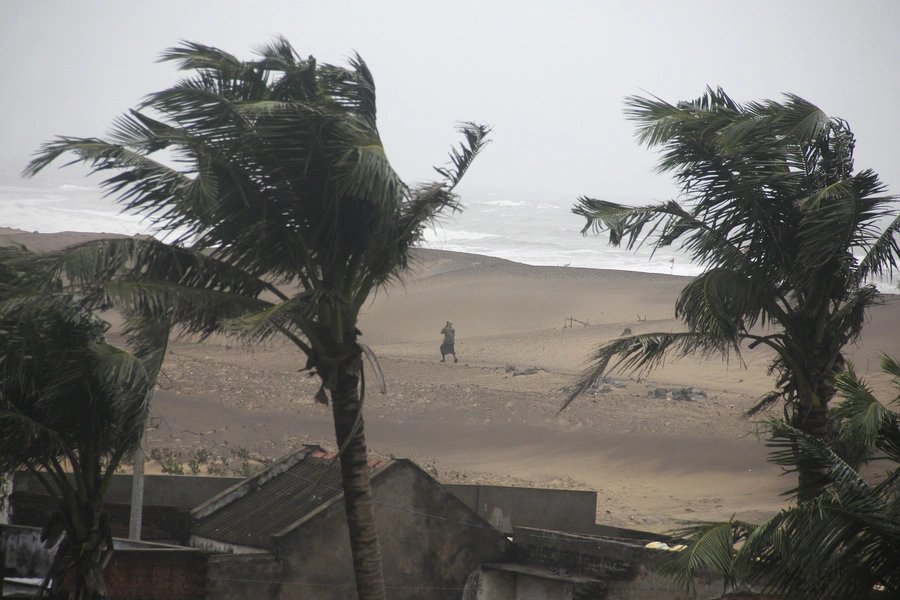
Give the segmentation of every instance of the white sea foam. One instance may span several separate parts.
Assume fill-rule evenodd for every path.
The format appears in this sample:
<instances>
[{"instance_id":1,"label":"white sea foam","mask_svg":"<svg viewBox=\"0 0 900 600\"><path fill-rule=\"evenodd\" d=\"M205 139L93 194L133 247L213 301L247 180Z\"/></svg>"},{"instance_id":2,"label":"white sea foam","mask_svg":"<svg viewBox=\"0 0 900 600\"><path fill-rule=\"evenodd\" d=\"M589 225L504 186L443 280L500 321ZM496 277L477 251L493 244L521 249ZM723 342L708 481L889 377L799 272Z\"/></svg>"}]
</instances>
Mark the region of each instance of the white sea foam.
<instances>
[{"instance_id":1,"label":"white sea foam","mask_svg":"<svg viewBox=\"0 0 900 600\"><path fill-rule=\"evenodd\" d=\"M536 197L530 194L471 193L462 196L463 212L443 219L435 228L426 230L424 243L427 247L503 258L528 264L612 269L678 275L697 275L703 270L691 262L688 256L676 248L669 248L654 253L648 244L633 251L609 246L606 236L580 235L584 220L570 211L575 199L560 196ZM84 231L118 233L127 235L152 233L152 226L138 217L121 213L118 205L97 187L68 183L49 183L24 180L0 186L0 226L47 233L66 231ZM888 293L900 293L896 279L876 282L879 288Z\"/></svg>"},{"instance_id":2,"label":"white sea foam","mask_svg":"<svg viewBox=\"0 0 900 600\"><path fill-rule=\"evenodd\" d=\"M431 242L451 243L454 242L473 242L490 238L496 238L500 236L483 232L474 232L458 230L450 230L438 227L439 228L429 229L425 231L424 237L426 241Z\"/></svg>"},{"instance_id":3,"label":"white sea foam","mask_svg":"<svg viewBox=\"0 0 900 600\"><path fill-rule=\"evenodd\" d=\"M477 203L480 205L498 206L505 207L518 207L527 206L527 202L508 200L494 200L490 201L484 201Z\"/></svg>"}]
</instances>

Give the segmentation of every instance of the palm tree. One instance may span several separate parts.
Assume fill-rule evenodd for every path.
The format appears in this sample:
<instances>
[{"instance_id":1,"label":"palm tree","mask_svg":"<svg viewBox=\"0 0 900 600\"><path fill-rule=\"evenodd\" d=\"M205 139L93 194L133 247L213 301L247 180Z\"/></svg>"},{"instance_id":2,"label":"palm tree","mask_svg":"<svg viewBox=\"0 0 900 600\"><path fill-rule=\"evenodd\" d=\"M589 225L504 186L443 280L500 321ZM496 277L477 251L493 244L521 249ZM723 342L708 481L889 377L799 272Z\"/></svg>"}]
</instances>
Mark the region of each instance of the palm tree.
<instances>
[{"instance_id":1,"label":"palm tree","mask_svg":"<svg viewBox=\"0 0 900 600\"><path fill-rule=\"evenodd\" d=\"M900 252L897 235L900 223L892 196L883 195L884 187L871 169L854 173L853 154L855 139L846 122L826 116L818 107L792 94L781 103L770 100L739 105L720 90L710 89L699 99L672 105L656 98L631 97L626 100L627 116L638 123L638 142L661 149L658 171L673 173L682 190L685 207L675 201L635 208L581 196L573 212L587 218L583 232L608 230L610 243L631 248L649 238L655 250L679 242L706 270L685 287L676 303L676 316L686 324L687 332L624 336L599 347L572 400L604 373L617 356L615 366L638 369L656 367L666 355L739 353L742 344L769 347L776 354L769 370L776 375L776 390L762 397L750 415L784 399L786 420L803 431L824 437L828 403L834 394L833 377L845 367L841 349L858 338L868 310L878 299L878 290L867 282L873 277L893 274Z\"/></svg>"},{"instance_id":2,"label":"palm tree","mask_svg":"<svg viewBox=\"0 0 900 600\"><path fill-rule=\"evenodd\" d=\"M157 356L153 354L144 360L106 343L104 335L109 325L84 308L70 295L58 294L51 297L11 297L11 276L20 275L9 259L21 264L22 257L11 256L13 249L2 249L2 304L0 308L0 472L7 473L22 469L30 470L55 500L56 507L41 536L51 544L59 540L58 550L44 585L53 582L54 593L69 581L71 599L107 598L102 571L113 549L109 517L102 508L103 497L122 460L140 443L154 380L151 374Z\"/></svg>"},{"instance_id":3,"label":"palm tree","mask_svg":"<svg viewBox=\"0 0 900 600\"><path fill-rule=\"evenodd\" d=\"M203 333L236 327L253 340L283 334L307 355L307 368L322 380L316 400L331 403L341 466L344 497L359 598L385 598L369 479L362 413L365 385L357 315L371 292L396 277L407 266L410 250L441 211L458 209L454 188L487 140L488 127L464 123L465 142L451 152L452 166L436 169L444 181L409 188L390 167L377 130L374 80L363 59L354 55L348 68L320 64L313 58L301 59L284 38L258 47L259 60L242 61L218 49L190 42L164 52L162 58L193 74L167 90L149 95L138 109L117 120L110 140L59 138L45 145L24 173L31 177L62 154L71 154L98 172L117 171L102 183L129 211L146 216L172 238L169 245L151 241L89 245L64 268L90 265L109 282L106 299L156 307L188 331ZM128 276L117 279L113 274L123 265L131 265ZM164 149L171 160L165 163L150 156Z\"/></svg>"},{"instance_id":4,"label":"palm tree","mask_svg":"<svg viewBox=\"0 0 900 600\"><path fill-rule=\"evenodd\" d=\"M765 592L800 600L882 597L900 598L900 574L896 567L900 560L900 415L875 398L869 387L850 370L836 376L836 386L842 401L834 413L842 434L877 453L877 458L892 464L883 480L876 484L870 483L822 442L781 421L770 419L766 425L771 449L770 461L795 471L805 463L814 463L825 475L810 495L813 499L782 511L761 525L739 522L696 524L677 533L687 546L661 569L690 591L695 573L707 567L723 572L728 585L756 586ZM881 368L893 377L896 388L900 392L900 363L884 355ZM900 401L899 392L890 403Z\"/></svg>"}]
</instances>

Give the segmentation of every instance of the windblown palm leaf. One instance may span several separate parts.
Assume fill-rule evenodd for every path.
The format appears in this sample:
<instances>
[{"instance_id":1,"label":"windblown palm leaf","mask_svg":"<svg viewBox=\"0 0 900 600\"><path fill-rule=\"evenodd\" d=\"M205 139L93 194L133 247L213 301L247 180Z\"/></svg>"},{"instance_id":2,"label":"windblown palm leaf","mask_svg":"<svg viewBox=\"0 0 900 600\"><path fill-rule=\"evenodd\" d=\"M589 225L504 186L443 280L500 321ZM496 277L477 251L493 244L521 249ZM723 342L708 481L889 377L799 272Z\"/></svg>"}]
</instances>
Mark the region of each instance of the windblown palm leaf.
<instances>
[{"instance_id":1,"label":"windblown palm leaf","mask_svg":"<svg viewBox=\"0 0 900 600\"><path fill-rule=\"evenodd\" d=\"M675 534L687 544L664 568L684 589L692 589L693 579L702 569L712 569L724 574L728 582L795 599L900 598L900 574L896 567L900 558L900 458L896 451L900 430L896 414L873 397L864 382L849 371L839 376L838 388L842 401L834 412L845 434L858 438L871 450L883 450L882 459L892 462L885 478L878 484L870 483L820 440L774 418L763 425L771 451L770 460L790 470L811 468L822 474L818 480L804 482L817 488L811 498L781 512L761 525L737 529L733 523L701 524L687 528ZM895 377L895 384L900 392L900 372L894 360L884 357L882 367ZM723 539L721 531L735 531L732 540Z\"/></svg>"},{"instance_id":2,"label":"windblown palm leaf","mask_svg":"<svg viewBox=\"0 0 900 600\"><path fill-rule=\"evenodd\" d=\"M110 522L101 505L105 492L122 459L140 444L157 368L162 358L151 353L140 357L107 344L104 336L109 325L92 314L71 294L34 297L12 297L6 293L0 306L0 473L28 468L44 485L57 502L52 523L56 534L65 534L48 577L58 587L70 572L73 598L105 598L102 574L103 559L112 549ZM8 290L21 290L27 256L21 255L2 265L18 274Z\"/></svg>"},{"instance_id":3,"label":"windblown palm leaf","mask_svg":"<svg viewBox=\"0 0 900 600\"><path fill-rule=\"evenodd\" d=\"M900 221L894 196L883 195L884 186L870 169L853 173L854 137L845 121L827 117L819 108L799 97L787 94L783 102L765 101L739 105L720 90L709 89L700 99L673 105L655 98L628 97L625 114L637 123L638 143L660 148L659 172L672 174L681 187L684 203L669 202L643 207L630 207L582 196L572 211L586 218L584 231L607 232L612 245L650 243L655 249L677 243L707 270L683 290L675 311L704 349L717 346L724 351L764 345L776 353L770 371L776 376L777 396L787 402L793 425L824 436L824 414L835 391L832 376L843 368L842 348L860 335L868 309L878 299L877 289L865 283L869 277L893 274L900 258ZM628 352L624 367L658 364L659 346L643 346L647 361L636 358L634 346L615 339L597 351L594 377L601 375L613 353ZM777 397L768 393L754 410L769 406ZM683 345L674 352L684 356Z\"/></svg>"},{"instance_id":4,"label":"windblown palm leaf","mask_svg":"<svg viewBox=\"0 0 900 600\"><path fill-rule=\"evenodd\" d=\"M622 337L598 348L591 357L592 363L590 367L582 372L577 382L575 391L568 397L559 412L563 411L576 399L599 381L606 371L616 369L646 371L661 365L668 356L681 357L699 353L706 355L725 352L719 341L692 333L673 333L665 334L656 333ZM612 367L608 366L614 358L618 358Z\"/></svg>"},{"instance_id":5,"label":"windblown palm leaf","mask_svg":"<svg viewBox=\"0 0 900 600\"><path fill-rule=\"evenodd\" d=\"M724 579L725 591L736 584L736 575L734 569L735 545L744 541L758 526L733 519L724 523L699 523L685 527L672 534L678 539L691 540L690 545L674 554L672 559L662 564L659 570L660 574L671 577L677 585L692 594L696 593L694 580L702 572L712 571L723 575Z\"/></svg>"},{"instance_id":6,"label":"windblown palm leaf","mask_svg":"<svg viewBox=\"0 0 900 600\"><path fill-rule=\"evenodd\" d=\"M202 335L221 330L237 331L256 341L274 335L286 336L309 356L306 367L321 377L322 387L315 398L326 401L331 395L359 597L384 598L368 475L362 416L362 347L358 341L357 319L370 292L399 276L424 229L440 212L460 208L454 189L488 140L489 127L472 123L461 124L464 142L450 153L451 165L436 169L443 180L409 187L390 166L376 126L376 99L373 75L359 55L351 58L346 69L303 58L281 37L256 49L259 58L246 62L216 48L190 42L164 52L161 60L173 63L187 75L173 87L147 96L139 107L118 119L108 139L60 137L44 146L24 173L30 177L65 153L106 176L102 184L129 212L145 216L173 242L167 245L147 240L88 245L48 259L50 272L66 277L91 306L114 305L138 314L128 327L136 335L153 320L177 325L187 332ZM164 150L169 160L154 158Z\"/></svg>"}]
</instances>

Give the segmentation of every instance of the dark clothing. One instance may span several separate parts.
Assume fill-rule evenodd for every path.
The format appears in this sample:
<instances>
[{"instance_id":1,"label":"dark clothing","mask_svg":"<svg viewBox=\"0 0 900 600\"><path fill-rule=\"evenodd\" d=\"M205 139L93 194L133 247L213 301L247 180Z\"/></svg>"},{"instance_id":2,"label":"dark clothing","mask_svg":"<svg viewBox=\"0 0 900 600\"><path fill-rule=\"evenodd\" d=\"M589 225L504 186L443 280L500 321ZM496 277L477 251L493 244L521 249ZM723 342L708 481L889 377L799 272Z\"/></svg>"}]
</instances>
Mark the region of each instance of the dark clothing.
<instances>
[{"instance_id":1,"label":"dark clothing","mask_svg":"<svg viewBox=\"0 0 900 600\"><path fill-rule=\"evenodd\" d=\"M448 321L445 327L441 330L441 334L443 334L443 342L440 347L440 351L442 356L441 362L444 362L445 357L449 354L453 356L454 360L454 363L458 362L455 352L455 331L452 326L452 323Z\"/></svg>"}]
</instances>

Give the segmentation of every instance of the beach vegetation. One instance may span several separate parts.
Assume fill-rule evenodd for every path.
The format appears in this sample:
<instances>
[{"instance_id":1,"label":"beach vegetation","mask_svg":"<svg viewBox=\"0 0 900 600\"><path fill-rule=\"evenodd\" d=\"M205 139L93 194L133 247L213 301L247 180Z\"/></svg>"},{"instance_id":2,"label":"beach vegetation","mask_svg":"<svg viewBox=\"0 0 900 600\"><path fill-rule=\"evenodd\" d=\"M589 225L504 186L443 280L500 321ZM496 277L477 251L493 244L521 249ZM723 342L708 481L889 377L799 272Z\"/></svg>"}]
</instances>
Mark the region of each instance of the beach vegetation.
<instances>
[{"instance_id":1,"label":"beach vegetation","mask_svg":"<svg viewBox=\"0 0 900 600\"><path fill-rule=\"evenodd\" d=\"M810 499L783 510L761 525L733 520L723 523L695 523L675 533L678 540L687 546L660 569L691 593L696 575L709 568L724 574L727 587L742 587L797 600L842 600L848 598L900 598L900 526L900 415L894 408L900 400L900 362L883 355L880 368L892 378L897 394L884 403L876 398L867 383L850 369L835 376L835 385L841 400L833 412L840 436L862 445L870 451L870 460L889 465L869 481L824 442L778 419L769 419L760 424L771 450L769 460L792 472L811 465L824 476L801 484L815 486L804 495ZM797 487L786 494L795 495L802 491Z\"/></svg>"},{"instance_id":2,"label":"beach vegetation","mask_svg":"<svg viewBox=\"0 0 900 600\"><path fill-rule=\"evenodd\" d=\"M357 590L361 599L385 598L385 593L369 477L362 410L366 391L363 355L368 356L381 389L385 385L373 353L360 342L357 324L361 307L376 289L396 279L408 264L409 251L439 214L460 208L454 189L486 142L489 128L469 122L459 127L465 140L451 151L451 165L436 168L439 181L408 186L390 165L377 128L375 83L367 64L356 54L346 67L321 64L312 57L302 58L284 38L257 47L258 59L245 61L214 47L188 42L166 51L160 60L175 64L186 76L173 87L148 95L138 108L117 119L108 139L60 137L44 145L24 173L31 177L64 154L106 176L101 185L129 212L147 217L167 239L119 239L88 243L45 258L47 271L63 275L71 287L116 306L139 307L179 326L181 332L203 336L226 330L256 344L279 335L301 348L308 360L303 367L322 382L315 399L332 407Z\"/></svg>"},{"instance_id":3,"label":"beach vegetation","mask_svg":"<svg viewBox=\"0 0 900 600\"><path fill-rule=\"evenodd\" d=\"M18 294L18 287L29 261L24 250L8 246L0 250L0 353L0 473L29 470L53 498L53 511L41 534L48 547L59 544L43 587L55 594L65 586L73 599L107 598L102 571L113 550L111 523L102 503L111 479L122 463L140 444L157 371L156 355L140 357L108 343L105 336L109 325L79 304L79 297L61 292L37 297Z\"/></svg>"},{"instance_id":4,"label":"beach vegetation","mask_svg":"<svg viewBox=\"0 0 900 600\"><path fill-rule=\"evenodd\" d=\"M900 256L898 204L872 170L854 171L855 138L847 122L827 116L821 109L800 97L788 94L781 103L770 100L738 104L721 89L709 89L697 100L672 104L653 97L631 97L626 100L626 116L637 124L637 139L641 144L660 149L659 173L672 173L681 190L681 198L639 208L581 196L572 211L586 219L583 232L609 233L609 244L631 248L647 242L657 250L678 243L705 271L685 286L674 308L686 331L626 335L598 347L566 406L611 368L645 370L660 366L666 357L740 355L743 350L766 347L774 354L769 370L775 379L774 391L764 395L748 413L752 416L783 400L785 421L799 430L823 439L827 437L827 409L835 392L834 377L845 369L844 346L857 340L880 293L871 280L895 274ZM817 475L802 469L801 476Z\"/></svg>"}]
</instances>

